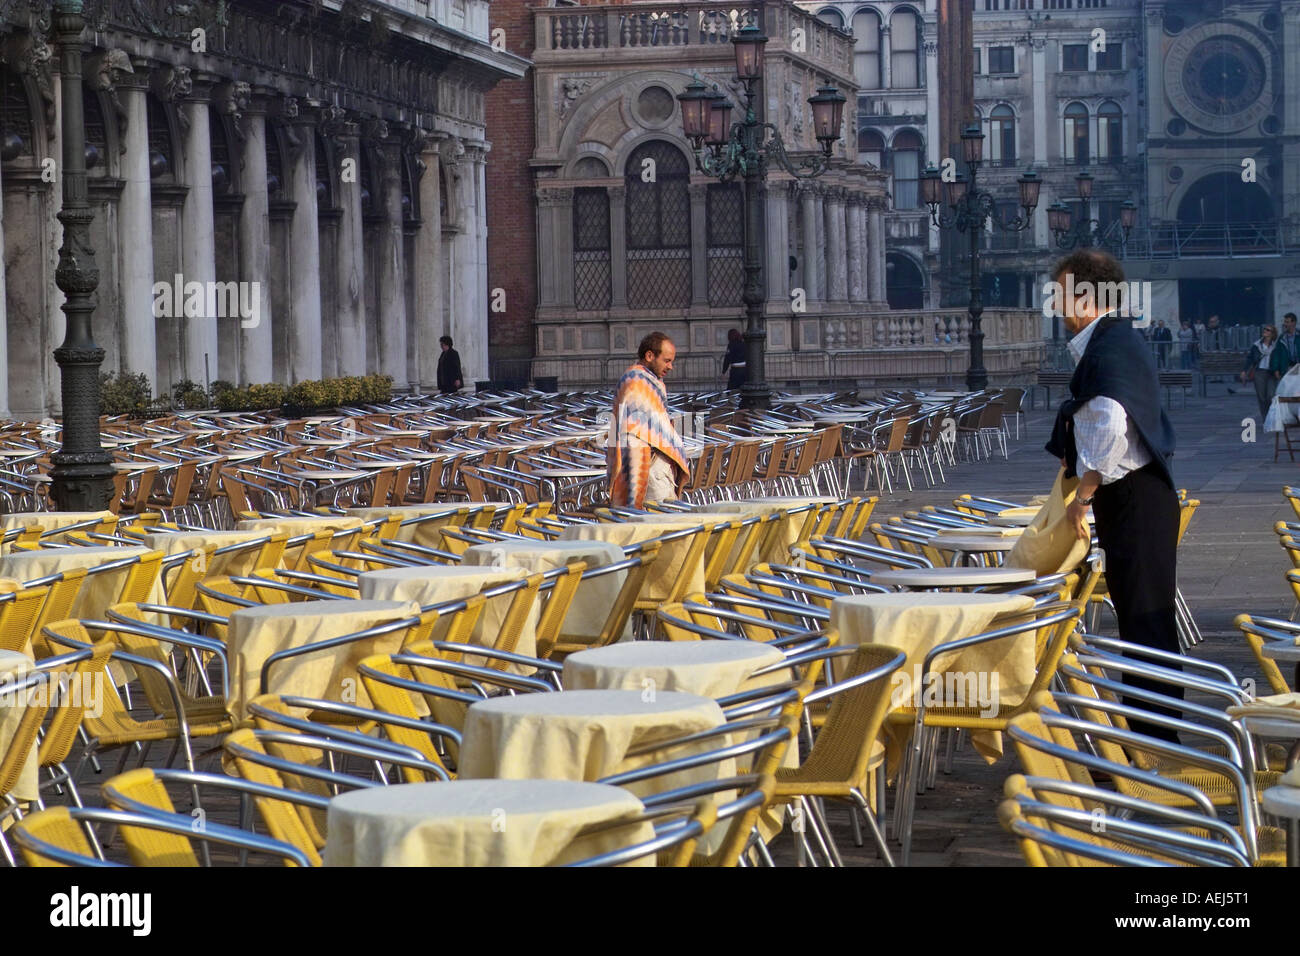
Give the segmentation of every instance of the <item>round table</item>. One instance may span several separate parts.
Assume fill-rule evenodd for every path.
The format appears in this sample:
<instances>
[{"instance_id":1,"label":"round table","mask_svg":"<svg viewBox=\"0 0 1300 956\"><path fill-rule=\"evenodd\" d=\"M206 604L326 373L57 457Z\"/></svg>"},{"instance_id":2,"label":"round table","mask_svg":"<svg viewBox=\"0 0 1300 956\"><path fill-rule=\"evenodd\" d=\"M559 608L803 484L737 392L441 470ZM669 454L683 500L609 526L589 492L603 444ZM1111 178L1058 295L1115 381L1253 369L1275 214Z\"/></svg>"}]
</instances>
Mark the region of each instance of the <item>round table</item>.
<instances>
[{"instance_id":1,"label":"round table","mask_svg":"<svg viewBox=\"0 0 1300 956\"><path fill-rule=\"evenodd\" d=\"M1286 852L1287 866L1291 868L1300 867L1300 787L1277 785L1260 793L1260 802L1265 812L1283 818L1287 821L1287 848Z\"/></svg>"},{"instance_id":2,"label":"round table","mask_svg":"<svg viewBox=\"0 0 1300 956\"><path fill-rule=\"evenodd\" d=\"M551 779L592 781L661 760L663 756L627 757L627 752L640 746L718 727L725 721L720 707L712 698L676 692L608 690L573 690L561 692L525 694L488 699L471 705L466 714L458 769L459 779ZM656 792L731 774L732 766L715 765L651 780L640 785L641 792ZM671 756L684 756L688 751L683 747ZM721 738L711 742L715 747L724 744Z\"/></svg>"},{"instance_id":3,"label":"round table","mask_svg":"<svg viewBox=\"0 0 1300 956\"><path fill-rule=\"evenodd\" d=\"M1035 572L1030 569L999 567L939 567L929 568L875 571L871 575L870 580L873 584L917 590L948 588L962 588L1033 583L1036 579Z\"/></svg>"},{"instance_id":4,"label":"round table","mask_svg":"<svg viewBox=\"0 0 1300 956\"><path fill-rule=\"evenodd\" d=\"M640 800L622 788L585 782L546 780L457 780L448 782L407 784L360 789L332 798L327 817L329 840L323 853L326 866L546 866L572 862L653 838L653 828L649 821L611 829L598 835L579 836L580 831L592 825L639 817L643 810ZM653 855L642 865L654 865Z\"/></svg>"},{"instance_id":5,"label":"round table","mask_svg":"<svg viewBox=\"0 0 1300 956\"><path fill-rule=\"evenodd\" d=\"M1018 539L1014 536L1006 536L990 534L968 534L962 533L952 534L938 533L930 540L930 544L939 550L953 553L952 565L956 566L964 563L973 555L981 555L989 553L1006 553L1013 549Z\"/></svg>"},{"instance_id":6,"label":"round table","mask_svg":"<svg viewBox=\"0 0 1300 956\"><path fill-rule=\"evenodd\" d=\"M995 515L989 518L989 524L998 527L1027 527L1031 524L1038 513L1038 509L1025 509L1026 514L1005 514Z\"/></svg>"},{"instance_id":7,"label":"round table","mask_svg":"<svg viewBox=\"0 0 1300 956\"><path fill-rule=\"evenodd\" d=\"M782 661L784 656L779 649L755 641L703 640L687 642L647 641L612 645L571 654L564 661L563 683L567 690L618 690L683 692L713 698L729 695L743 689L749 677L757 670Z\"/></svg>"}]
</instances>

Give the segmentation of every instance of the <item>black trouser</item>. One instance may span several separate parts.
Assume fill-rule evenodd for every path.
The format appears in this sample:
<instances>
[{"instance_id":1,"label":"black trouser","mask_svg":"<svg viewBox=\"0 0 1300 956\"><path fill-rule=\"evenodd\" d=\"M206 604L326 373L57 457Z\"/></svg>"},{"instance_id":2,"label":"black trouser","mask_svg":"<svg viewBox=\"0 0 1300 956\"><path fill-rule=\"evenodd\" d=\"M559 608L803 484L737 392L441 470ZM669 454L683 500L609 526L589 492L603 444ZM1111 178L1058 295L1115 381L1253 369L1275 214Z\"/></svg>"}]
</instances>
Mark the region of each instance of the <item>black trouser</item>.
<instances>
[{"instance_id":1,"label":"black trouser","mask_svg":"<svg viewBox=\"0 0 1300 956\"><path fill-rule=\"evenodd\" d=\"M1155 462L1097 489L1093 505L1099 543L1105 554L1105 579L1117 614L1120 639L1177 654L1179 650L1175 605L1176 583L1176 553L1179 519L1179 504L1176 492L1167 484ZM1182 689L1140 677L1125 675L1123 682L1182 699ZM1175 732L1140 721L1130 721L1131 730L1163 739L1178 740ZM1125 697L1124 704L1172 716L1181 716L1180 712Z\"/></svg>"}]
</instances>

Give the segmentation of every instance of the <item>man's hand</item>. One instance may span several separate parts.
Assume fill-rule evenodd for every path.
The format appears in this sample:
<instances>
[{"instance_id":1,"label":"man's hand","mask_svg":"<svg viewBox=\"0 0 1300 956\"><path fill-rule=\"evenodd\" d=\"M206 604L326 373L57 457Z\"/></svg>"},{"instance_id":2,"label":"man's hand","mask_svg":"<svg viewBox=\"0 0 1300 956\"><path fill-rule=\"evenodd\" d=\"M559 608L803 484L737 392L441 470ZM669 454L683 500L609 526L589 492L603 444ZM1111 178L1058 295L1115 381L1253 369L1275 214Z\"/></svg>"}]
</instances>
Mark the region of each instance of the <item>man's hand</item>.
<instances>
[{"instance_id":1,"label":"man's hand","mask_svg":"<svg viewBox=\"0 0 1300 956\"><path fill-rule=\"evenodd\" d=\"M1090 540L1090 532L1086 518L1089 510L1088 506L1081 504L1076 497L1068 506L1066 514L1067 522L1073 527L1077 540Z\"/></svg>"}]
</instances>

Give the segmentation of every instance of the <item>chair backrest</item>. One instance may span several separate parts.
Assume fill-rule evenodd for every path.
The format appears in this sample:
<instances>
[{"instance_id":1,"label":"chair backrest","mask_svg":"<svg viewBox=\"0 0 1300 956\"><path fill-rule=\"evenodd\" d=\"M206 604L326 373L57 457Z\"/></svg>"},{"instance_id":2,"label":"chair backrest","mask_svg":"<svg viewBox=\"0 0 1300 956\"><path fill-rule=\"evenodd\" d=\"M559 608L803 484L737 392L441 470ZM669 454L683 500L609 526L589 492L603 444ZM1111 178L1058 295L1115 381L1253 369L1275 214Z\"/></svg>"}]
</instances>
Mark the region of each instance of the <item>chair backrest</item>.
<instances>
[{"instance_id":1,"label":"chair backrest","mask_svg":"<svg viewBox=\"0 0 1300 956\"><path fill-rule=\"evenodd\" d=\"M19 781L30 754L36 745L37 737L49 709L51 674L35 670L5 682L0 702L8 709L22 707L22 713L0 756L0 799L7 799Z\"/></svg>"},{"instance_id":2,"label":"chair backrest","mask_svg":"<svg viewBox=\"0 0 1300 956\"><path fill-rule=\"evenodd\" d=\"M562 627L582 580L582 575L588 569L585 561L574 561L569 563L557 574L552 575L547 597L540 613L536 628L536 648L553 648L559 639Z\"/></svg>"},{"instance_id":3,"label":"chair backrest","mask_svg":"<svg viewBox=\"0 0 1300 956\"><path fill-rule=\"evenodd\" d=\"M57 697L52 706L52 713L38 751L38 762L42 768L54 767L64 762L71 753L87 707L105 692L109 679L106 669L107 661L118 646L112 640L102 640L88 650L67 655L72 670L65 670L66 664L59 664L59 673L67 678L68 685ZM98 689L93 684L97 681L102 682Z\"/></svg>"},{"instance_id":4,"label":"chair backrest","mask_svg":"<svg viewBox=\"0 0 1300 956\"><path fill-rule=\"evenodd\" d=\"M83 825L74 818L71 807L55 806L29 814L13 825L12 838L18 846L25 864L30 867L93 866L119 864L102 864L94 854Z\"/></svg>"},{"instance_id":5,"label":"chair backrest","mask_svg":"<svg viewBox=\"0 0 1300 956\"><path fill-rule=\"evenodd\" d=\"M0 605L0 649L24 653L34 652L32 645L33 634L50 590L48 586L22 587Z\"/></svg>"},{"instance_id":6,"label":"chair backrest","mask_svg":"<svg viewBox=\"0 0 1300 956\"><path fill-rule=\"evenodd\" d=\"M1258 665L1273 693L1288 693L1292 690L1277 662L1264 656L1262 652L1266 641L1288 638L1294 639L1294 635L1272 630L1252 619L1251 615L1241 614L1234 618L1234 625L1240 629L1252 652ZM1291 571L1287 573L1287 579L1300 600L1300 572Z\"/></svg>"}]
</instances>

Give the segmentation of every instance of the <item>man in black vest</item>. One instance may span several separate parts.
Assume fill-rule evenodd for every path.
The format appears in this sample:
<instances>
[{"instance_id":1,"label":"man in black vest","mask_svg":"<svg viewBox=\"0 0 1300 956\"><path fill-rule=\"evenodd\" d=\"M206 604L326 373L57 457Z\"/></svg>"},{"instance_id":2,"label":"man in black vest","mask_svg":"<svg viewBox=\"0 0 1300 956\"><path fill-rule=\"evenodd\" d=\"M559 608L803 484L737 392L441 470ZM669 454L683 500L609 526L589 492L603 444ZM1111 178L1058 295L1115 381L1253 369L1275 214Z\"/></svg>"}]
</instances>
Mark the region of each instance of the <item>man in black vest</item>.
<instances>
[{"instance_id":1,"label":"man in black vest","mask_svg":"<svg viewBox=\"0 0 1300 956\"><path fill-rule=\"evenodd\" d=\"M1176 556L1180 505L1169 468L1175 445L1174 431L1161 405L1155 363L1139 332L1117 310L1102 314L1097 302L1118 300L1102 294L1104 282L1114 289L1124 288L1121 264L1103 251L1085 248L1065 258L1056 266L1054 279L1066 291L1061 300L1066 326L1073 335L1068 347L1077 364L1070 386L1071 396L1061 405L1047 450L1063 461L1067 477L1081 477L1076 496L1066 515L1081 537L1086 536L1085 511L1092 506L1100 547L1105 551L1105 576L1122 640L1174 653L1179 653L1175 606ZM1176 732L1141 721L1130 721L1134 731L1176 741ZM1169 685L1125 678L1127 683L1181 698ZM1175 717L1179 713L1125 698L1127 704Z\"/></svg>"},{"instance_id":2,"label":"man in black vest","mask_svg":"<svg viewBox=\"0 0 1300 956\"><path fill-rule=\"evenodd\" d=\"M444 394L450 394L458 392L462 387L462 369L459 355L453 347L453 341L450 336L443 335L439 340L442 351L437 366L437 384L440 392Z\"/></svg>"}]
</instances>

